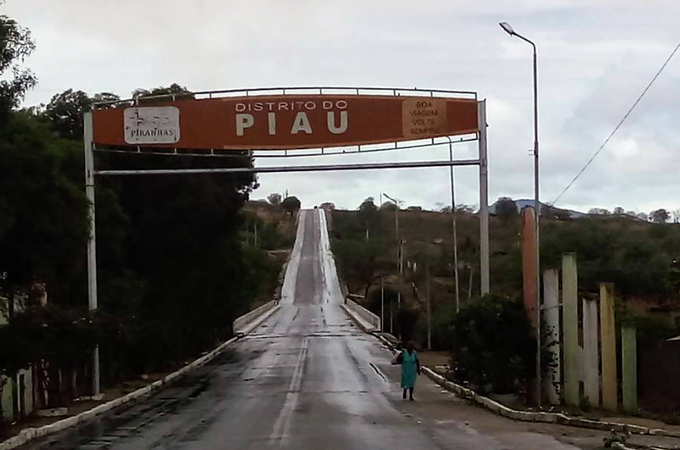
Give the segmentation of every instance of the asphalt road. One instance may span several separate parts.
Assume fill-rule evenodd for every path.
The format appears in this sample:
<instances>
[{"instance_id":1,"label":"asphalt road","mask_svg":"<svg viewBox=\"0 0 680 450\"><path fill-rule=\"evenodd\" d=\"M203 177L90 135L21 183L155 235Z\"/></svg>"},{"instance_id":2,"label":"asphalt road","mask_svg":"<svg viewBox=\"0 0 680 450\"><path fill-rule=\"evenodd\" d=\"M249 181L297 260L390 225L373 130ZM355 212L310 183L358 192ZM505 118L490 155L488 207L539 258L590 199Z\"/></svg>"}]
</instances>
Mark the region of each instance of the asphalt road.
<instances>
[{"instance_id":1,"label":"asphalt road","mask_svg":"<svg viewBox=\"0 0 680 450\"><path fill-rule=\"evenodd\" d=\"M398 382L398 368L390 366L390 353L373 337L363 334L346 316L340 306L342 301L325 230L325 218L320 210L302 211L296 247L287 271L281 308L269 320L214 361L157 394L126 409L31 445L32 449L122 449L126 450L175 449L199 450L280 448L301 450L322 449L484 449L574 449L549 435L514 423L467 405L423 378L419 380L415 402L402 401Z\"/></svg>"}]
</instances>

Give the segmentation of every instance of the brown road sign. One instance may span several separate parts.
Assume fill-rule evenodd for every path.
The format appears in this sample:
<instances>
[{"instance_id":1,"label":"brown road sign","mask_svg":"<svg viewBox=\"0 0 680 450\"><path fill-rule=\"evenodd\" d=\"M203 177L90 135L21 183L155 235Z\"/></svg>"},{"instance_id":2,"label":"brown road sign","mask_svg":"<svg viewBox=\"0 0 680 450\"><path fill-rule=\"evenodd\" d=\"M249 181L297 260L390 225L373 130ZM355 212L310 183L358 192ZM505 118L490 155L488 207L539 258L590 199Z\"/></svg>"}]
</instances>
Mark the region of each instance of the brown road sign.
<instances>
[{"instance_id":1,"label":"brown road sign","mask_svg":"<svg viewBox=\"0 0 680 450\"><path fill-rule=\"evenodd\" d=\"M478 132L477 101L473 99L420 97L338 95L287 95L283 96L252 96L166 102L150 106L105 109L93 111L93 142L102 145L134 145L202 149L297 149L385 143L473 133Z\"/></svg>"}]
</instances>

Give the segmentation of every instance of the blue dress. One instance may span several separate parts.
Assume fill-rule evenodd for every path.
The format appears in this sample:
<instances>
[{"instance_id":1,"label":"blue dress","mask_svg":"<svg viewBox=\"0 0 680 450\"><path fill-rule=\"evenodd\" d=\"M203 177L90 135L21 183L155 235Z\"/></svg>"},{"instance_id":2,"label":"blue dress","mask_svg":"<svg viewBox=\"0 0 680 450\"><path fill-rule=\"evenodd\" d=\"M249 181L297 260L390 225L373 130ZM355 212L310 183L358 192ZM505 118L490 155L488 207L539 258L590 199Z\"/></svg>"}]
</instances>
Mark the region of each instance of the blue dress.
<instances>
[{"instance_id":1,"label":"blue dress","mask_svg":"<svg viewBox=\"0 0 680 450\"><path fill-rule=\"evenodd\" d=\"M412 353L407 350L403 350L401 357L401 388L406 389L415 387L417 377L418 365L418 360L417 353L414 349Z\"/></svg>"}]
</instances>

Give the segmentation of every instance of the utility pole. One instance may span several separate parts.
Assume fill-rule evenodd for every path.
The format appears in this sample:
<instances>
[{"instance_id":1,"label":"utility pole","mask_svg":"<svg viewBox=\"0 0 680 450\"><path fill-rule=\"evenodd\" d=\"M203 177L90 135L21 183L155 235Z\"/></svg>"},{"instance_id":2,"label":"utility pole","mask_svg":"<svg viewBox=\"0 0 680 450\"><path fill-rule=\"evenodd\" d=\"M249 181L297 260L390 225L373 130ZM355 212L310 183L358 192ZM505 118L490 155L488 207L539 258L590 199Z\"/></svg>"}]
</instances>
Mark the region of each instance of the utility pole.
<instances>
[{"instance_id":1,"label":"utility pole","mask_svg":"<svg viewBox=\"0 0 680 450\"><path fill-rule=\"evenodd\" d=\"M96 311L98 307L97 261L96 251L95 182L93 131L92 113L88 112L83 115L84 133L84 153L85 185L86 195L89 202L89 208L90 230L87 246L88 290L88 303L89 311ZM100 369L99 346L95 345L92 354L92 396L99 395L101 390L100 377Z\"/></svg>"},{"instance_id":2,"label":"utility pole","mask_svg":"<svg viewBox=\"0 0 680 450\"><path fill-rule=\"evenodd\" d=\"M390 303L390 334L394 335L393 324L393 301L391 298Z\"/></svg>"},{"instance_id":3,"label":"utility pole","mask_svg":"<svg viewBox=\"0 0 680 450\"><path fill-rule=\"evenodd\" d=\"M455 300L456 314L460 311L459 285L458 262L457 233L456 208L455 197L455 189L454 166L450 166L450 177L451 199L452 226L453 242L453 255L454 273L455 295ZM450 161L453 162L453 143L450 137L446 136L449 141L449 147Z\"/></svg>"},{"instance_id":4,"label":"utility pole","mask_svg":"<svg viewBox=\"0 0 680 450\"><path fill-rule=\"evenodd\" d=\"M384 322L385 324L385 309L384 288L384 278L385 277L381 276L381 331L384 331L385 327Z\"/></svg>"},{"instance_id":5,"label":"utility pole","mask_svg":"<svg viewBox=\"0 0 680 450\"><path fill-rule=\"evenodd\" d=\"M429 253L426 248L426 297L427 319L427 344L428 350L431 350L431 314L430 291L430 274Z\"/></svg>"},{"instance_id":6,"label":"utility pole","mask_svg":"<svg viewBox=\"0 0 680 450\"><path fill-rule=\"evenodd\" d=\"M399 276L399 280L401 280L401 276L403 272L402 241L399 234L399 200L391 197L385 193L382 193L384 196L395 204L395 224L397 244L397 267ZM401 308L401 293L398 289L398 307Z\"/></svg>"},{"instance_id":7,"label":"utility pole","mask_svg":"<svg viewBox=\"0 0 680 450\"><path fill-rule=\"evenodd\" d=\"M534 42L522 35L518 33L506 22L500 22L499 24L502 29L511 36L514 36L531 45L533 50L533 120L534 142L533 154L534 164L534 204L535 216L534 220L535 234L535 257L536 265L535 269L536 297L535 301L536 305L536 334L537 338L536 355L536 398L537 406L541 406L541 380L542 374L541 367L541 351L542 347L541 338L541 302L540 289L541 285L540 270L540 222L541 206L539 198L540 185L539 178L539 138L538 109L537 48Z\"/></svg>"}]
</instances>

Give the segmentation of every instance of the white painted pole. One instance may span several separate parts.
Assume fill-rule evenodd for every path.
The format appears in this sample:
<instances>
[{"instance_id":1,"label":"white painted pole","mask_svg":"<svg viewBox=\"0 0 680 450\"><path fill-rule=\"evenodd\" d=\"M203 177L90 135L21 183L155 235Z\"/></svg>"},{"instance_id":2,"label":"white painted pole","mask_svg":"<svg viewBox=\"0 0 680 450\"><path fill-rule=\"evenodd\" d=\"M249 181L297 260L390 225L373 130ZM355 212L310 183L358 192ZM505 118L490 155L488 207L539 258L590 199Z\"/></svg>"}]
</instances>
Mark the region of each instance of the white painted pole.
<instances>
[{"instance_id":1,"label":"white painted pole","mask_svg":"<svg viewBox=\"0 0 680 450\"><path fill-rule=\"evenodd\" d=\"M562 340L564 355L563 365L564 375L564 399L567 406L578 406L580 401L579 392L580 368L579 326L578 311L578 276L577 257L575 253L564 253L562 260L562 318L563 330Z\"/></svg>"},{"instance_id":2,"label":"white painted pole","mask_svg":"<svg viewBox=\"0 0 680 450\"><path fill-rule=\"evenodd\" d=\"M546 375L543 379L543 389L547 396L549 403L553 405L560 405L560 399L561 374L560 329L559 280L558 270L553 269L549 269L544 271L544 291L543 334L545 337L547 351L551 356L551 363L548 368Z\"/></svg>"},{"instance_id":3,"label":"white painted pole","mask_svg":"<svg viewBox=\"0 0 680 450\"><path fill-rule=\"evenodd\" d=\"M98 306L97 287L96 236L95 203L95 180L93 146L93 135L92 112L84 113L84 146L85 174L86 194L89 204L90 233L87 246L88 293L88 304L91 311L96 310ZM92 365L92 394L96 395L100 393L100 376L99 349L96 345L93 351Z\"/></svg>"},{"instance_id":4,"label":"white painted pole","mask_svg":"<svg viewBox=\"0 0 680 450\"><path fill-rule=\"evenodd\" d=\"M488 294L490 290L489 261L489 222L488 199L488 172L487 149L486 100L478 101L479 150L480 198L479 218L480 220L480 263L481 295Z\"/></svg>"},{"instance_id":5,"label":"white painted pole","mask_svg":"<svg viewBox=\"0 0 680 450\"><path fill-rule=\"evenodd\" d=\"M590 300L582 299L583 311L583 332L584 356L582 361L584 370L584 395L588 398L589 402L592 407L599 407L600 402L599 375L599 348L598 312L599 306L597 300Z\"/></svg>"}]
</instances>

